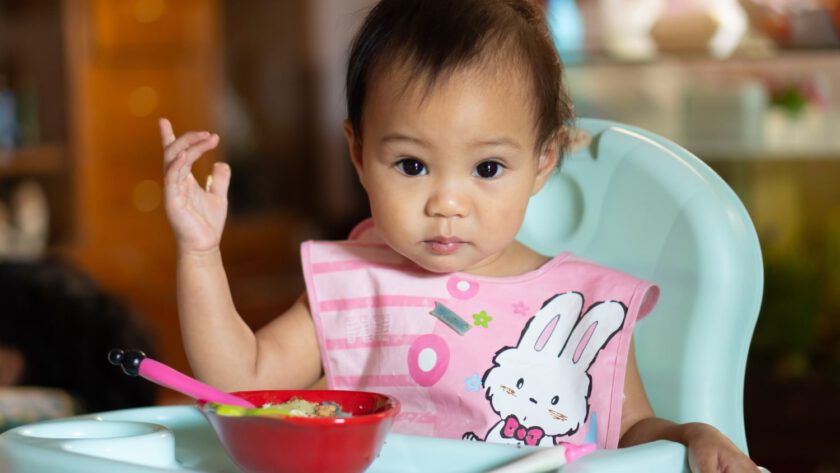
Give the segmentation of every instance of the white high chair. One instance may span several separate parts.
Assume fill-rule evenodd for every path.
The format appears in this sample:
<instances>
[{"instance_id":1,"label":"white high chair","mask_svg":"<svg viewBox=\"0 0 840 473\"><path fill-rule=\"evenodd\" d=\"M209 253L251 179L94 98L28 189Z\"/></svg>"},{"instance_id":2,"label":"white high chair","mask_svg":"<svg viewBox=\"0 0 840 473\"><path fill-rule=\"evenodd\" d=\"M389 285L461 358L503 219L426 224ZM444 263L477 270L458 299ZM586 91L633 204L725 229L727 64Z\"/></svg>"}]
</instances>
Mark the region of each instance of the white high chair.
<instances>
[{"instance_id":1,"label":"white high chair","mask_svg":"<svg viewBox=\"0 0 840 473\"><path fill-rule=\"evenodd\" d=\"M711 168L680 146L644 130L609 121L580 118L577 129L591 137L591 144L567 156L562 168L530 202L524 224L517 238L548 256L566 250L659 284L662 292L657 307L635 328L636 355L648 396L658 416L678 422L702 421L714 425L732 439L742 451L747 452L743 415L743 383L748 350L760 306L763 288L763 268L758 238L746 210L732 190Z\"/></svg>"},{"instance_id":2,"label":"white high chair","mask_svg":"<svg viewBox=\"0 0 840 473\"><path fill-rule=\"evenodd\" d=\"M577 126L592 137L591 145L569 155L561 170L530 203L519 238L547 255L567 250L656 283L662 288L658 306L636 327L636 354L649 398L658 415L678 422L703 421L716 426L747 452L743 420L743 382L747 352L762 296L763 270L757 236L746 211L731 189L707 166L683 148L643 130L607 121L580 119ZM21 426L0 435L0 471L13 473L53 471L88 473L237 472L202 415L192 406L169 406L114 411ZM514 471L529 473L534 470L518 460L537 448L390 434L379 456L366 473L479 473L512 460L521 466ZM562 472L686 472L686 448L673 442L661 441L625 449L597 451L562 468Z\"/></svg>"}]
</instances>

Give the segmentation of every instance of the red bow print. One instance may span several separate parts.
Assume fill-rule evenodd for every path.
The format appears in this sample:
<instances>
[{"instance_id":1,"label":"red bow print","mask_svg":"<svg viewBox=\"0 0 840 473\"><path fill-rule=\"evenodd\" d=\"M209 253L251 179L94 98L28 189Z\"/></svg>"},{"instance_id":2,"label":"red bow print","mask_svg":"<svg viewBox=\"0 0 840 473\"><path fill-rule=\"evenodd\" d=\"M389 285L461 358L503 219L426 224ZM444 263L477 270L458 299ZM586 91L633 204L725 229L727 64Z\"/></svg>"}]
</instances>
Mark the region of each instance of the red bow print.
<instances>
[{"instance_id":1,"label":"red bow print","mask_svg":"<svg viewBox=\"0 0 840 473\"><path fill-rule=\"evenodd\" d=\"M515 415L510 415L505 420L505 424L501 432L501 436L504 438L516 438L517 440L524 441L526 445L534 446L538 445L540 441L545 435L543 429L539 427L525 428L527 427L521 425Z\"/></svg>"}]
</instances>

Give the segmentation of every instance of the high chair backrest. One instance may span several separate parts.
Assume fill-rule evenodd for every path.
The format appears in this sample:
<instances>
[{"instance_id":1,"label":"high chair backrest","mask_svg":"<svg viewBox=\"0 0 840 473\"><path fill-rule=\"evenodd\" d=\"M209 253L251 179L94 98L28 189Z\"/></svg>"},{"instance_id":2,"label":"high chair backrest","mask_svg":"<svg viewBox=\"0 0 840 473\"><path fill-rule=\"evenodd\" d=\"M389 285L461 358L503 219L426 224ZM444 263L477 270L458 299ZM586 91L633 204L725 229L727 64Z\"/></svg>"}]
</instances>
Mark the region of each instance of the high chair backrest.
<instances>
[{"instance_id":1,"label":"high chair backrest","mask_svg":"<svg viewBox=\"0 0 840 473\"><path fill-rule=\"evenodd\" d=\"M678 145L652 133L615 122L579 118L576 129L592 138L590 144L568 155L561 168L531 200L518 239L547 256L567 251L658 284L662 290L658 305L635 329L636 354L646 391L657 415L678 422L702 421L716 426L746 452L747 448L743 418L743 385L747 354L760 305L763 287L763 269L760 248L755 229L742 203L728 185L702 161Z\"/></svg>"}]
</instances>

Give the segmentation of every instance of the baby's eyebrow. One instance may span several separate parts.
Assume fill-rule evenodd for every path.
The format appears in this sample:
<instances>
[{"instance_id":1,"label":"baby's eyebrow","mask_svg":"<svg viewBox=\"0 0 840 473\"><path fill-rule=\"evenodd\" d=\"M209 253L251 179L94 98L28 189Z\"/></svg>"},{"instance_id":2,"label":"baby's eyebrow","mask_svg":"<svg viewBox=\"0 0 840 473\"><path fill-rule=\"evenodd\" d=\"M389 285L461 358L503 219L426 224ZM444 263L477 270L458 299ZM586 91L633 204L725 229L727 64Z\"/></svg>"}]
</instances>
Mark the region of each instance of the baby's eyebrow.
<instances>
[{"instance_id":1,"label":"baby's eyebrow","mask_svg":"<svg viewBox=\"0 0 840 473\"><path fill-rule=\"evenodd\" d=\"M500 137L498 138L482 139L476 140L470 143L472 147L501 146L506 146L518 150L522 148L518 142L508 137ZM389 133L382 137L381 143L404 142L419 145L425 147L429 147L428 143L420 138L400 133Z\"/></svg>"},{"instance_id":2,"label":"baby's eyebrow","mask_svg":"<svg viewBox=\"0 0 840 473\"><path fill-rule=\"evenodd\" d=\"M499 137L501 138L496 138L484 140L477 140L471 143L474 147L489 146L505 146L513 148L517 150L522 149L519 143L512 139L507 137Z\"/></svg>"},{"instance_id":3,"label":"baby's eyebrow","mask_svg":"<svg viewBox=\"0 0 840 473\"><path fill-rule=\"evenodd\" d=\"M381 141L382 143L403 142L407 142L425 147L428 147L428 144L423 140L419 138L407 135L400 133L389 133L384 136Z\"/></svg>"}]
</instances>

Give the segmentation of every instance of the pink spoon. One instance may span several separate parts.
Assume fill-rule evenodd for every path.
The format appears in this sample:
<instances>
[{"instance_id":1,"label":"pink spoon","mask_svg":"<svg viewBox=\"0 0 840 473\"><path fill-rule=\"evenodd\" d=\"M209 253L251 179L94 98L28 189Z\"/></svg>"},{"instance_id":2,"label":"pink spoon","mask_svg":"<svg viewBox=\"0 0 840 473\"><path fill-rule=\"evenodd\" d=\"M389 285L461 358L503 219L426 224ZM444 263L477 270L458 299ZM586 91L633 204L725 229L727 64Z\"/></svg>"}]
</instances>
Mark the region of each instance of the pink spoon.
<instances>
[{"instance_id":1,"label":"pink spoon","mask_svg":"<svg viewBox=\"0 0 840 473\"><path fill-rule=\"evenodd\" d=\"M237 396L221 391L184 374L166 365L148 357L140 350L130 350L112 349L108 354L108 359L111 364L121 367L124 373L131 376L140 376L154 383L184 394L195 399L221 404L252 408L257 407L250 402Z\"/></svg>"}]
</instances>

